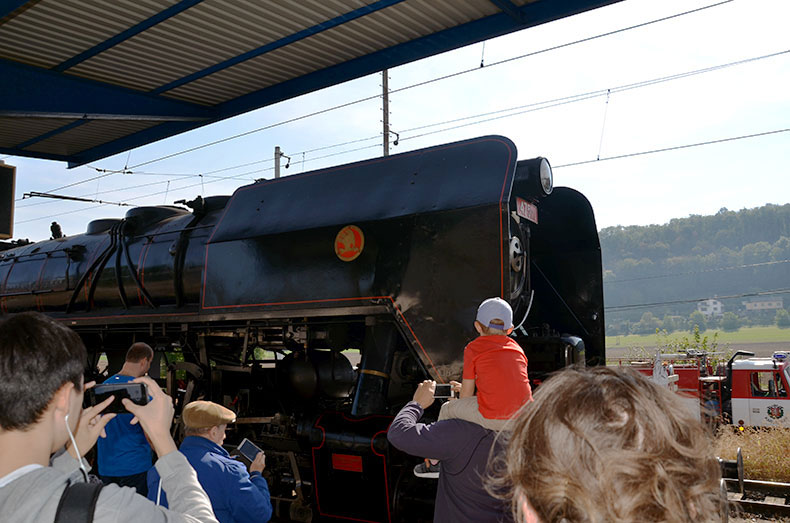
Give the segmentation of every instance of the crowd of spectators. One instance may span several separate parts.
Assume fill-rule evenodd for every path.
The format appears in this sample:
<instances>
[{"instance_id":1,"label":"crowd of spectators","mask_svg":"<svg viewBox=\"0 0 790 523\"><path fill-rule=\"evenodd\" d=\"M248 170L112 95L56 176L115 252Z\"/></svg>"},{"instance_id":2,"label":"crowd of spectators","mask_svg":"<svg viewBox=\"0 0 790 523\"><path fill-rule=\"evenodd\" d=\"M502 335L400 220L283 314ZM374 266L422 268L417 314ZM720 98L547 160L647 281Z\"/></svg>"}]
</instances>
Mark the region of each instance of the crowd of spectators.
<instances>
[{"instance_id":1,"label":"crowd of spectators","mask_svg":"<svg viewBox=\"0 0 790 523\"><path fill-rule=\"evenodd\" d=\"M445 416L433 423L419 423L424 413L435 401L435 381L419 383L412 400L395 417L387 435L392 445L413 456L433 458L440 463L434 521L604 522L615 521L716 521L721 517L719 470L707 432L674 394L626 368L566 368L544 382L532 397L526 372L526 357L507 341L512 322L501 299L478 312L482 342L467 347L471 358L465 357L464 384L457 384L466 399L477 393L475 402L458 403L461 414ZM95 523L135 521L203 522L268 521L273 512L266 480L261 476L266 464L262 451L247 469L222 448L228 423L235 422L235 412L215 403L199 400L185 406L182 417L187 432L179 453L170 431L174 414L173 401L146 375L154 353L144 343L131 346L121 372L109 379L114 382L143 383L147 388L150 402L141 406L124 399L125 414L103 414L112 399L83 409L83 395L94 383L83 383L86 350L80 338L70 329L39 313L22 313L0 322L0 513L4 520L19 522L78 521L69 517L90 512ZM100 483L93 479L84 456L98 441ZM493 386L494 378L515 366L506 383ZM512 394L518 394L518 405L511 405ZM152 452L158 458L151 468Z\"/></svg>"}]
</instances>

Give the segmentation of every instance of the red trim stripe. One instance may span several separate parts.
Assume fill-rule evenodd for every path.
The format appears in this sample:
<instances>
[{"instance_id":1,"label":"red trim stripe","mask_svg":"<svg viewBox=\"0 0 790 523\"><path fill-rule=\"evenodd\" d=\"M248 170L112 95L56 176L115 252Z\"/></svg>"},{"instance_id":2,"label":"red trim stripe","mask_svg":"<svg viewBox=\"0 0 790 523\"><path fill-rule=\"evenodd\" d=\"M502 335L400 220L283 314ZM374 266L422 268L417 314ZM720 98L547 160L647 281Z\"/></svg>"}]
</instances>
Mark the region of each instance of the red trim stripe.
<instances>
[{"instance_id":1,"label":"red trim stripe","mask_svg":"<svg viewBox=\"0 0 790 523\"><path fill-rule=\"evenodd\" d=\"M385 487L385 491L387 503L387 518L388 522L391 522L391 503L389 495L388 474L387 475L388 470L386 458L386 454L381 454L376 451L374 447L375 438L382 434L386 435L388 429L375 433L371 438L371 449L373 453L381 458L383 462L384 476Z\"/></svg>"},{"instance_id":2,"label":"red trim stripe","mask_svg":"<svg viewBox=\"0 0 790 523\"><path fill-rule=\"evenodd\" d=\"M223 305L204 307L200 307L205 310L216 309L239 308L252 307L286 305L292 305L312 303L320 303L344 301L374 300L389 299L392 298L388 296L371 296L367 297L359 297L333 298L310 300L292 301L274 302L249 304L229 305Z\"/></svg>"},{"instance_id":3,"label":"red trim stripe","mask_svg":"<svg viewBox=\"0 0 790 523\"><path fill-rule=\"evenodd\" d=\"M504 272L505 274L504 256L504 252L506 248L507 242L504 237L503 216L502 204L504 199L504 192L507 185L507 181L509 177L509 172L513 152L507 143L497 140L504 144L508 150L508 156L507 167L508 171L506 171L500 196L499 209L500 233L500 239L501 243L500 256L501 286L501 298L510 301L505 297Z\"/></svg>"},{"instance_id":4,"label":"red trim stripe","mask_svg":"<svg viewBox=\"0 0 790 523\"><path fill-rule=\"evenodd\" d=\"M434 371L434 373L437 378L441 383L445 383L445 381L438 371L438 370L419 339L414 332L412 328L399 308L392 297L389 297L395 309L398 313L404 322L422 351L426 359L427 359Z\"/></svg>"},{"instance_id":5,"label":"red trim stripe","mask_svg":"<svg viewBox=\"0 0 790 523\"><path fill-rule=\"evenodd\" d=\"M314 427L319 428L322 432L322 440L320 445L311 449L315 490L316 506L320 515L322 516L345 520L358 521L364 523L379 523L379 522L346 516L342 516L325 513L320 506L316 459L316 451L321 449L324 445L326 437L326 430L319 424L323 416L323 413L315 422ZM373 442L378 435L382 434L386 434L387 430L376 432L371 438L371 450L377 456L381 457L383 464L386 497L387 501L387 521L391 523L391 505L389 493L386 456L375 451L373 447ZM343 417L349 421L362 421L374 417L390 417L378 415L353 420L348 418L343 413Z\"/></svg>"}]
</instances>

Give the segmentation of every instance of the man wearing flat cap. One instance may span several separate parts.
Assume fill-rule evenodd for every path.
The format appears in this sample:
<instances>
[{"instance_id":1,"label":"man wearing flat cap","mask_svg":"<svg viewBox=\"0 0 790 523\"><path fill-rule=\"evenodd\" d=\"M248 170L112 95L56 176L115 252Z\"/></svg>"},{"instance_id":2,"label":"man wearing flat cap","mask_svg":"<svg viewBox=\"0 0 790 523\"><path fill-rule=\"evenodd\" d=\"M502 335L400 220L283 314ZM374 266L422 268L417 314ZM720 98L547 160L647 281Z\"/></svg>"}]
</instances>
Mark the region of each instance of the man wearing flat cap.
<instances>
[{"instance_id":1,"label":"man wearing flat cap","mask_svg":"<svg viewBox=\"0 0 790 523\"><path fill-rule=\"evenodd\" d=\"M261 451L251 464L249 474L242 463L230 457L223 447L227 424L235 422L236 416L234 412L218 404L208 401L193 401L184 407L182 415L186 436L179 449L197 472L198 479L209 497L216 517L220 523L266 523L272 515L272 507L267 483L261 474L265 467L265 455ZM160 480L156 469L152 468L148 473L148 498L167 507L165 492L160 489Z\"/></svg>"}]
</instances>

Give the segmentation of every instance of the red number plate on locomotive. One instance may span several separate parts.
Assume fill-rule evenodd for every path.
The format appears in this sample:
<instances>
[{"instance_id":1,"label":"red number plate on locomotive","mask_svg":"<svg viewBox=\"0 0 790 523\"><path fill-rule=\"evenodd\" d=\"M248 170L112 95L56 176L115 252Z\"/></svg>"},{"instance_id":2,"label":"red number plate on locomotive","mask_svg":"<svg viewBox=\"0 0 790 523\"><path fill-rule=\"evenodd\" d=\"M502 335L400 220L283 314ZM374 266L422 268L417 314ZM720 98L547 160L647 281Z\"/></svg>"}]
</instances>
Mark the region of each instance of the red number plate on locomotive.
<instances>
[{"instance_id":1,"label":"red number plate on locomotive","mask_svg":"<svg viewBox=\"0 0 790 523\"><path fill-rule=\"evenodd\" d=\"M527 201L517 197L516 199L517 207L517 212L518 216L522 217L536 224L538 223L538 211L537 206Z\"/></svg>"}]
</instances>

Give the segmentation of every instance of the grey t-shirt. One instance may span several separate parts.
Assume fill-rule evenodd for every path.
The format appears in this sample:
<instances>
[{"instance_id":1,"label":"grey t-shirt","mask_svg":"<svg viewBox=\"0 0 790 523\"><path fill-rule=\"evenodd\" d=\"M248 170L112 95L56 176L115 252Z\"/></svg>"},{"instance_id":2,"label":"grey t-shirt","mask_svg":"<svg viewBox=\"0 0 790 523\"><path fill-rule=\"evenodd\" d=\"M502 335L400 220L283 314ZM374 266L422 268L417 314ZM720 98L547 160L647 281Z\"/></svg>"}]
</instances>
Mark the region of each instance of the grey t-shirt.
<instances>
[{"instance_id":1,"label":"grey t-shirt","mask_svg":"<svg viewBox=\"0 0 790 523\"><path fill-rule=\"evenodd\" d=\"M173 451L159 459L155 466L162 479L163 488L169 497L177 501L171 504L170 510L157 506L131 488L110 484L103 487L99 495L94 513L93 523L217 523L209 498L198 482L197 475L183 454ZM37 523L54 521L60 499L65 488L71 483L84 481L78 467L80 463L65 452L52 460L51 466L37 468L22 475L0 488L0 523Z\"/></svg>"},{"instance_id":2,"label":"grey t-shirt","mask_svg":"<svg viewBox=\"0 0 790 523\"><path fill-rule=\"evenodd\" d=\"M429 425L418 422L423 413L422 406L413 401L405 405L392 422L388 432L388 439L392 445L408 454L442 460L434 513L434 522L512 522L509 503L494 498L485 490L484 479L488 458L496 439L496 433L473 423L456 419L443 420Z\"/></svg>"}]
</instances>

